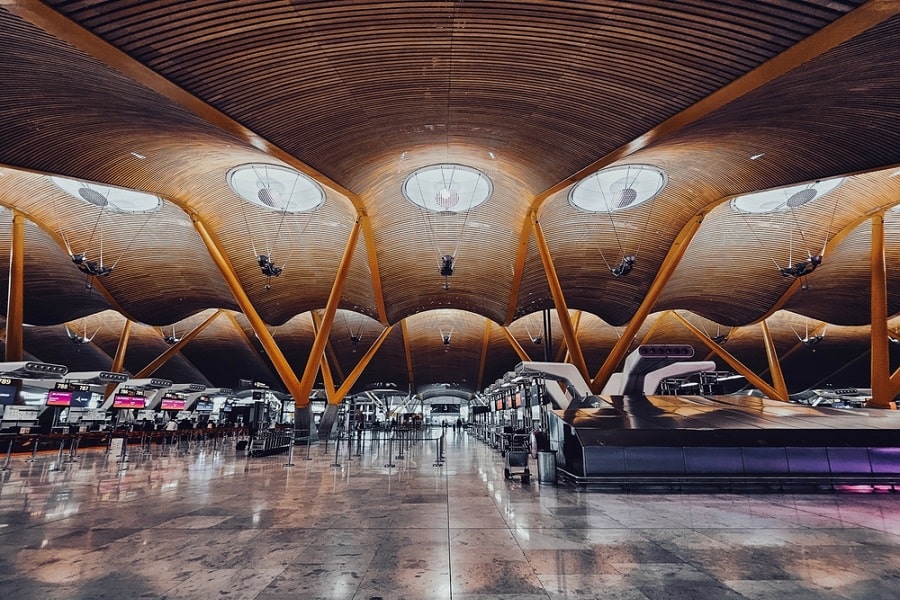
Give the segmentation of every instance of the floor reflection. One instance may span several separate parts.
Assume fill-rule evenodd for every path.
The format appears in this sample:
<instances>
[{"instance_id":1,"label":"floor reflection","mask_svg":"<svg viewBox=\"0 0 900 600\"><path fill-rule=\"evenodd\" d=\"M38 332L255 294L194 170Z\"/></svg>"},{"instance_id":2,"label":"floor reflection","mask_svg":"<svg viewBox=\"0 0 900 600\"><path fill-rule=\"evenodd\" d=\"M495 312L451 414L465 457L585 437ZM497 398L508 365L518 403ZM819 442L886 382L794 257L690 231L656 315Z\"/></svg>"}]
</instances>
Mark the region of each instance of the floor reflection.
<instances>
[{"instance_id":1,"label":"floor reflection","mask_svg":"<svg viewBox=\"0 0 900 600\"><path fill-rule=\"evenodd\" d=\"M640 599L721 598L893 598L900 578L900 517L891 492L819 494L637 494L589 493L504 479L502 457L468 435L448 433L445 464L436 466L434 441L413 442L397 459L398 449L367 438L360 456L322 446L299 450L288 467L285 455L246 460L230 443L196 444L179 452L169 448L132 449L125 460L102 449L81 449L75 461L60 463L58 453L12 456L9 470L0 476L0 599L127 598L370 599L623 598Z\"/></svg>"}]
</instances>

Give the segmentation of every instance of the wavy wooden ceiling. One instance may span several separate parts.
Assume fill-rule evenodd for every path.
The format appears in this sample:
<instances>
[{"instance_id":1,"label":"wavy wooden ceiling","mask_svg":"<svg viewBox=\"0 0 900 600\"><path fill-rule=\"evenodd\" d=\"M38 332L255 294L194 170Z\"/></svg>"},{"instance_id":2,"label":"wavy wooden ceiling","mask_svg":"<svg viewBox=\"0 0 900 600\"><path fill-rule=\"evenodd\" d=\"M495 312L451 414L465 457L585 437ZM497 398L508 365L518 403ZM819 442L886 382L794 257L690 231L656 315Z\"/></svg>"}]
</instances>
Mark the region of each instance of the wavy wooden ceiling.
<instances>
[{"instance_id":1,"label":"wavy wooden ceiling","mask_svg":"<svg viewBox=\"0 0 900 600\"><path fill-rule=\"evenodd\" d=\"M324 308L351 229L361 214L365 217L326 353L337 383L347 376L386 324L395 325L356 387L392 382L400 389L449 382L471 391L489 384L520 360L500 327L504 324L530 357L542 360L544 349L531 341L543 310L555 306L530 225L532 210L540 222L589 370L595 373L640 305L680 230L700 212L705 218L636 340L696 342L669 310L713 329L731 331L729 349L759 373L767 368L757 321L766 317L784 359L789 388L803 389L813 361L847 378L869 379L865 368L842 368L839 340L850 356L868 336L870 216L900 201L900 80L900 10L896 1L645 2L262 2L19 1L0 9L0 204L26 214L25 321L37 327L24 338L30 355L108 366L126 317L137 323L125 367L135 372L165 349L159 326L190 330L219 308L225 311L161 371L228 387L241 378L278 379L193 225L197 218L213 233L292 368L302 373L315 336L311 312ZM313 213L283 216L244 202L227 186L228 170L251 162L292 166L320 181L327 201ZM427 214L400 195L401 184L416 168L437 163L461 163L481 170L493 181L492 199L463 216ZM667 172L668 185L654 201L613 215L582 213L568 202L571 185L609 164L652 164ZM105 214L55 188L47 173L141 190L163 197L162 209L150 215ZM737 195L835 176L850 176L835 192L790 212L743 216L728 201ZM77 251L99 252L99 233L117 268L90 291L67 255L66 241ZM889 314L900 312L900 213L888 211L885 224ZM818 251L825 245L825 261L801 292L777 271L794 252ZM100 352L57 353L51 343L69 344L62 323L101 322ZM795 351L799 323L832 323L816 353ZM286 268L267 290L255 256L265 251ZM629 252L638 258L631 275L615 279L607 267ZM438 273L439 255L457 254L449 290ZM561 322L551 310L552 354L563 358ZM0 211L0 245L10 248L10 212ZM0 277L8 278L8 250L0 254ZM453 328L450 348L441 343L440 330Z\"/></svg>"}]
</instances>

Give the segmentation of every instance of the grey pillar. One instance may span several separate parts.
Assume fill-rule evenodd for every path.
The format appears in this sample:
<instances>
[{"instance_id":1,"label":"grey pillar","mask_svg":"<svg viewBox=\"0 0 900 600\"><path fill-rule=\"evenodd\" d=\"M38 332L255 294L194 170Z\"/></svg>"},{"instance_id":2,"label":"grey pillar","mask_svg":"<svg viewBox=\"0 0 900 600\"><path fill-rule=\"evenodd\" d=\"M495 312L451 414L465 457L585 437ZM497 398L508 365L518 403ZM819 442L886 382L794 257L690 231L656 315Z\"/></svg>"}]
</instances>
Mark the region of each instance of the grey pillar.
<instances>
[{"instance_id":1,"label":"grey pillar","mask_svg":"<svg viewBox=\"0 0 900 600\"><path fill-rule=\"evenodd\" d=\"M311 405L307 404L305 407L299 408L295 408L295 440L301 440L305 443L307 443L312 432L312 414Z\"/></svg>"},{"instance_id":2,"label":"grey pillar","mask_svg":"<svg viewBox=\"0 0 900 600\"><path fill-rule=\"evenodd\" d=\"M321 417L318 428L318 435L319 439L328 439L330 436L336 420L339 409L339 405L328 403Z\"/></svg>"}]
</instances>

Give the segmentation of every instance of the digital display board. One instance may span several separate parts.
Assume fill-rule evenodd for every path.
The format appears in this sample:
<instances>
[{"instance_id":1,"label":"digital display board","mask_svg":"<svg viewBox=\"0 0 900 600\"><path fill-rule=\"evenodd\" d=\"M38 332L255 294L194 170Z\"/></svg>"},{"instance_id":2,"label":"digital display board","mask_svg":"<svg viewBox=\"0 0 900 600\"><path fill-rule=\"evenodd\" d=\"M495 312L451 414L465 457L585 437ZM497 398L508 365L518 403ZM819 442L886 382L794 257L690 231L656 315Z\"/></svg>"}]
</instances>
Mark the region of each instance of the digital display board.
<instances>
[{"instance_id":1,"label":"digital display board","mask_svg":"<svg viewBox=\"0 0 900 600\"><path fill-rule=\"evenodd\" d=\"M140 396L124 395L118 394L114 396L112 408L140 409L145 407L145 398Z\"/></svg>"},{"instance_id":2,"label":"digital display board","mask_svg":"<svg viewBox=\"0 0 900 600\"><path fill-rule=\"evenodd\" d=\"M2 377L0 380L0 405L10 405L24 403L19 400L19 391L21 384L21 380Z\"/></svg>"},{"instance_id":3,"label":"digital display board","mask_svg":"<svg viewBox=\"0 0 900 600\"><path fill-rule=\"evenodd\" d=\"M205 412L211 412L214 408L214 404L212 398L209 396L204 395L199 397L196 404L195 409L196 411Z\"/></svg>"},{"instance_id":4,"label":"digital display board","mask_svg":"<svg viewBox=\"0 0 900 600\"><path fill-rule=\"evenodd\" d=\"M72 391L57 389L53 389L48 392L46 403L47 406L70 406L73 395Z\"/></svg>"},{"instance_id":5,"label":"digital display board","mask_svg":"<svg viewBox=\"0 0 900 600\"><path fill-rule=\"evenodd\" d=\"M83 389L75 389L72 393L71 400L69 406L79 408L88 408L93 397L93 393L88 386L83 386Z\"/></svg>"},{"instance_id":6,"label":"digital display board","mask_svg":"<svg viewBox=\"0 0 900 600\"><path fill-rule=\"evenodd\" d=\"M164 397L161 402L161 410L185 410L186 401L182 399L172 398L168 398Z\"/></svg>"}]
</instances>

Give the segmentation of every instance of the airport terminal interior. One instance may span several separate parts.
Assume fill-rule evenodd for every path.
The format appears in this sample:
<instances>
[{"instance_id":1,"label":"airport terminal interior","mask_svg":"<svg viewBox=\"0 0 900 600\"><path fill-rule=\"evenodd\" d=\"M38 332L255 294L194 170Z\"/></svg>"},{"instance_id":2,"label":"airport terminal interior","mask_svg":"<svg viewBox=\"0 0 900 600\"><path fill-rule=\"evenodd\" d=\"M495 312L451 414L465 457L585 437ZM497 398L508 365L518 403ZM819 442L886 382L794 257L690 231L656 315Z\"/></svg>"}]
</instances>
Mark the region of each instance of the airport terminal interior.
<instances>
[{"instance_id":1,"label":"airport terminal interior","mask_svg":"<svg viewBox=\"0 0 900 600\"><path fill-rule=\"evenodd\" d=\"M898 578L900 437L900 0L565 0L316 0L12 0L0 4L0 291L6 297L0 328L0 598L338 598L352 600L537 598L889 598Z\"/></svg>"}]
</instances>

